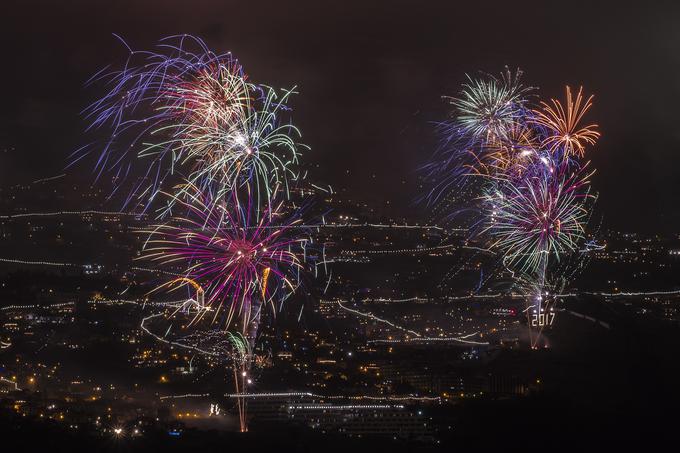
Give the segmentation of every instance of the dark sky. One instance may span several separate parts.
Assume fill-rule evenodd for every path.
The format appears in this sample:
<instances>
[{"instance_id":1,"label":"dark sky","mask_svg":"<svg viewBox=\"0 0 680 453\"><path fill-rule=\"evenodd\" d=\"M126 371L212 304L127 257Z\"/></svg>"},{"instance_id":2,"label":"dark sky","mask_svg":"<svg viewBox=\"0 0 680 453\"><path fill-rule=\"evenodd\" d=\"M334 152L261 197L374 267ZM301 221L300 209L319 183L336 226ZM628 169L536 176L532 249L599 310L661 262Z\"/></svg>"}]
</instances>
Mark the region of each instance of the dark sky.
<instances>
[{"instance_id":1,"label":"dark sky","mask_svg":"<svg viewBox=\"0 0 680 453\"><path fill-rule=\"evenodd\" d=\"M0 184L59 174L69 152L83 144L81 110L98 92L82 87L87 78L107 63L122 64L127 52L111 33L121 34L134 49L150 49L160 37L183 32L200 36L217 52L232 51L243 63L252 80L278 87L298 86L300 93L294 100L294 118L312 149L303 159L320 165L313 177L380 204L389 200L398 212L408 212L416 195L415 168L429 157L436 142L432 122L443 119L447 112L440 95L455 94L466 73L481 70L497 73L506 65L523 68L527 83L539 87L542 97L562 96L564 84L583 85L597 97L589 118L600 124L603 137L590 154L598 171L593 184L600 193L599 211L609 225L626 230L679 231L680 219L677 197L680 192L680 115L680 2L645 2L638 8L625 7L621 2L575 2L337 1L80 1L3 1L0 34L3 48L0 121ZM80 167L74 177L89 177L89 167Z\"/></svg>"}]
</instances>

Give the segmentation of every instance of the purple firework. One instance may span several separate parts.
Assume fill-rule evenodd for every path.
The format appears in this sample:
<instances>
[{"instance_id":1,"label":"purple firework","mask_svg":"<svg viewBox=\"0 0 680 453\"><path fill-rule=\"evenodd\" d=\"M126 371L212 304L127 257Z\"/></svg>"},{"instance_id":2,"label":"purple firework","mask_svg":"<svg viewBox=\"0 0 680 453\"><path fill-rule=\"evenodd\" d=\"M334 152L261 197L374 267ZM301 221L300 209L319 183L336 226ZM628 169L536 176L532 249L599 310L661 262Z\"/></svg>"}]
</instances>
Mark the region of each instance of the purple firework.
<instances>
[{"instance_id":1,"label":"purple firework","mask_svg":"<svg viewBox=\"0 0 680 453\"><path fill-rule=\"evenodd\" d=\"M254 203L226 203L193 186L187 196L177 202L177 209L185 211L184 216L174 216L151 231L144 250L146 258L165 266L180 265L185 278L198 282L205 289L207 309L201 315L211 311L213 323L221 319L227 327L232 323L235 317L239 319L244 334L251 339L256 330L262 305L283 301L297 289L304 260L304 251L307 241L296 227L299 220L288 220L282 213L282 204L269 205L256 216Z\"/></svg>"}]
</instances>

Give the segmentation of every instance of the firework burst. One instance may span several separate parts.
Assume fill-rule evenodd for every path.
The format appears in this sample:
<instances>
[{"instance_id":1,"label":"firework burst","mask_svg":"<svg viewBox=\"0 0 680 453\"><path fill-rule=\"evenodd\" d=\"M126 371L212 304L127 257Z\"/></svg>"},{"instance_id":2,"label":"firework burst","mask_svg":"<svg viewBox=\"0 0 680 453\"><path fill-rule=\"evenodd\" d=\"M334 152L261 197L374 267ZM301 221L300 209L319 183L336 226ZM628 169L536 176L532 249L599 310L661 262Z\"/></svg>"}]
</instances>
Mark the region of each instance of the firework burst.
<instances>
[{"instance_id":1,"label":"firework burst","mask_svg":"<svg viewBox=\"0 0 680 453\"><path fill-rule=\"evenodd\" d=\"M538 125L544 127L548 132L547 136L542 140L541 146L553 152L562 152L567 158L572 156L583 157L585 153L585 146L594 144L600 135L595 124L580 126L583 117L592 106L593 95L584 100L581 86L574 100L572 96L571 88L566 86L566 102L564 106L557 99L551 99L551 104L541 101L541 109L533 110L534 117L533 121Z\"/></svg>"},{"instance_id":2,"label":"firework burst","mask_svg":"<svg viewBox=\"0 0 680 453\"><path fill-rule=\"evenodd\" d=\"M184 217L174 216L151 230L144 249L144 257L165 267L179 266L185 278L200 283L205 292L205 304L207 308L199 313L197 321L208 313L212 314L210 322L222 322L225 327L231 325L235 317L239 319L241 330L246 337L254 338L257 332L261 308L267 304L273 307L287 298L298 288L300 273L303 269L305 238L292 234L292 227L297 224L297 220L289 221L282 215L282 205L268 205L259 217L255 215L253 204L225 203L214 198L210 192L204 192L194 186L184 192L187 196L176 199L176 210L185 211Z\"/></svg>"},{"instance_id":3,"label":"firework burst","mask_svg":"<svg viewBox=\"0 0 680 453\"><path fill-rule=\"evenodd\" d=\"M452 120L439 124L438 131L443 138L443 144L435 154L433 160L421 168L432 185L423 199L429 204L434 206L448 203L452 197L459 201L463 193L469 190L469 175L485 176L504 171L510 167L530 149L533 150L536 144L535 132L526 123L525 119L529 94L534 89L523 86L520 80L522 73L518 69L514 74L507 68L499 78L486 74L476 80L467 75L468 83L464 84L459 97L444 97L453 105ZM446 215L449 219L454 216Z\"/></svg>"},{"instance_id":4,"label":"firework burst","mask_svg":"<svg viewBox=\"0 0 680 453\"><path fill-rule=\"evenodd\" d=\"M194 162L194 169L187 178L192 184L204 187L211 186L218 182L219 194L223 195L233 191L245 188L252 189L258 199L267 201L278 186L283 185L287 190L289 181L298 179L298 174L292 169L298 162L299 153L296 138L300 138L300 131L294 126L280 121L281 115L289 110L286 103L293 91L284 91L281 95L268 86L257 90L258 96L248 102L237 122L217 122L207 127L194 127L193 131L184 135L181 146L186 148L184 161Z\"/></svg>"},{"instance_id":5,"label":"firework burst","mask_svg":"<svg viewBox=\"0 0 680 453\"><path fill-rule=\"evenodd\" d=\"M523 86L520 80L522 73L518 70L514 75L507 67L500 79L490 75L483 78L474 79L467 75L468 82L464 85L459 97L447 97L457 111L453 129L459 133L469 136L474 141L492 142L506 138L515 121L520 115L526 103L526 96L531 89Z\"/></svg>"},{"instance_id":6,"label":"firework burst","mask_svg":"<svg viewBox=\"0 0 680 453\"><path fill-rule=\"evenodd\" d=\"M508 128L504 139L480 145L482 149L481 157L476 156L472 164L467 165L471 174L490 176L513 173L520 174L525 170L528 163L532 162L533 158L539 154L539 141L535 130L521 118L517 118Z\"/></svg>"},{"instance_id":7,"label":"firework burst","mask_svg":"<svg viewBox=\"0 0 680 453\"><path fill-rule=\"evenodd\" d=\"M179 179L204 188L218 181L220 192L225 194L239 187L252 186L260 198L267 200L277 185L287 186L288 180L298 178L293 166L298 162L300 132L285 118L290 110L287 103L294 90L277 91L269 87L250 83L239 62L230 54L214 54L199 37L177 36L161 40L159 52L132 51L123 70L96 74L94 81L104 82L109 89L105 95L85 110L86 118L91 121L90 129L109 128L111 136L102 146L95 167L98 176L111 171L118 190L139 163L143 173L130 190L126 202L149 203L166 186ZM93 147L85 147L73 154L72 164L89 154Z\"/></svg>"},{"instance_id":8,"label":"firework burst","mask_svg":"<svg viewBox=\"0 0 680 453\"><path fill-rule=\"evenodd\" d=\"M573 171L567 175L568 169L563 166L553 167L546 158L539 159L538 170L519 179L497 179L492 181L483 197L489 211L486 231L492 237L493 246L503 253L505 263L509 266L516 266L521 272L535 272L540 270L552 256L559 261L561 256L574 251L584 235L584 224L588 217L585 201L591 197L588 191L588 179L590 175L580 171Z\"/></svg>"}]
</instances>

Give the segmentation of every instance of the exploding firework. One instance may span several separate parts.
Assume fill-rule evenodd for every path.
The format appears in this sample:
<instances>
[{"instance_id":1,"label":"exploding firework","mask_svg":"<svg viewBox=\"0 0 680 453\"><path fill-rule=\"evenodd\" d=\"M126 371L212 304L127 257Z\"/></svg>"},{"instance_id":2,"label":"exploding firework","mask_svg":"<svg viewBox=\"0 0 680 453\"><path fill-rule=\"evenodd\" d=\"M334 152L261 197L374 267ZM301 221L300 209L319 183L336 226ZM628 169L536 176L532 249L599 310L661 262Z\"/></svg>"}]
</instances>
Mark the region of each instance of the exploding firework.
<instances>
[{"instance_id":1,"label":"exploding firework","mask_svg":"<svg viewBox=\"0 0 680 453\"><path fill-rule=\"evenodd\" d=\"M168 178L185 179L203 188L210 186L224 194L249 184L262 199L268 199L278 184L287 184L289 178L298 177L293 168L299 156L299 132L286 118L288 100L294 90L279 92L271 88L250 83L239 62L230 54L215 54L198 38L188 36L169 37L161 41L160 52L132 51L123 70L98 74L93 80L105 82L110 91L84 111L92 129L110 128L111 136L102 147L96 166L97 173L111 172L118 188L134 169L138 161L142 162L143 176L131 187L126 203L138 198L141 203L153 200ZM73 154L73 163L87 155L94 148L86 147Z\"/></svg>"},{"instance_id":2,"label":"exploding firework","mask_svg":"<svg viewBox=\"0 0 680 453\"><path fill-rule=\"evenodd\" d=\"M176 205L175 210L186 212L182 217L174 216L151 230L144 249L144 257L163 266L178 266L183 277L200 283L205 292L205 310L201 310L196 317L196 323L210 313L210 322L221 322L226 328L238 318L242 334L254 341L262 307L282 302L298 288L304 261L304 250L307 240L291 228L299 222L284 218L282 203L275 205L269 204L257 217L253 203L226 202L214 198L212 194L193 186L183 192L187 194L181 198L175 197Z\"/></svg>"},{"instance_id":3,"label":"exploding firework","mask_svg":"<svg viewBox=\"0 0 680 453\"><path fill-rule=\"evenodd\" d=\"M467 165L470 174L486 176L507 175L519 176L525 171L527 166L540 154L540 145L537 133L523 118L517 118L506 131L506 135L503 139L480 145L482 150L472 163Z\"/></svg>"},{"instance_id":4,"label":"exploding firework","mask_svg":"<svg viewBox=\"0 0 680 453\"><path fill-rule=\"evenodd\" d=\"M435 154L433 160L420 169L432 183L423 199L438 210L447 210L453 198L457 204L472 202L476 198L463 195L470 191L470 176L488 176L509 169L529 152L533 152L538 144L535 132L525 121L529 94L534 88L526 87L520 81L522 73L518 70L513 74L507 67L499 79L489 74L473 80L469 75L459 97L445 97L454 107L451 120L439 125L438 130L443 139L443 144ZM444 216L449 220L456 216L449 213ZM456 212L466 211L473 207L469 206Z\"/></svg>"},{"instance_id":5,"label":"exploding firework","mask_svg":"<svg viewBox=\"0 0 680 453\"><path fill-rule=\"evenodd\" d=\"M182 153L173 153L177 139L184 137L180 133L202 114L207 122L216 118L233 120L240 104L248 95L242 68L231 54L216 55L198 38L180 36L163 39L159 44L160 52L131 51L123 70L97 73L91 82L102 83L109 88L105 95L85 109L85 116L91 123L88 129L110 129L110 138L100 147L85 147L74 154L72 164L96 149L101 150L95 166L98 176L110 171L118 185L134 171L139 155L152 156L141 165L145 170L140 180L134 184L130 196L142 193L150 199L156 194L163 180L175 171L175 164L183 157ZM209 85L209 93L194 90L207 80L218 80L216 84ZM216 102L210 103L205 96Z\"/></svg>"},{"instance_id":6,"label":"exploding firework","mask_svg":"<svg viewBox=\"0 0 680 453\"><path fill-rule=\"evenodd\" d=\"M549 255L560 256L574 249L584 232L583 221L588 217L586 205L588 178L584 167L575 159L582 156L584 144L593 142L599 135L591 125L581 129L578 124L590 106L592 97L583 102L582 91L572 100L571 91L567 88L567 107L563 108L558 101L553 100L553 108L542 102L543 110L532 109L528 99L532 89L521 85L519 70L514 75L507 69L500 79L492 76L482 77L464 84L461 96L451 101L455 108L453 121L444 126L444 145L433 161L423 167L433 184L426 198L443 216L443 221L449 221L456 213L476 210L478 196L466 196L481 188L488 213L483 213L482 221L472 223L487 225L481 232L490 234L494 246L503 253L507 266L519 265L520 269L535 268Z\"/></svg>"},{"instance_id":7,"label":"exploding firework","mask_svg":"<svg viewBox=\"0 0 680 453\"><path fill-rule=\"evenodd\" d=\"M562 152L567 158L572 156L583 157L586 144L594 144L600 135L596 130L597 125L593 124L581 127L580 124L586 112L591 108L593 96L591 95L584 101L582 94L582 86L578 91L575 99L572 98L571 88L566 86L566 103L565 107L557 99L551 99L551 105L542 101L541 108L533 111L535 116L533 120L536 124L545 128L548 132L547 136L542 140L541 146L554 152Z\"/></svg>"},{"instance_id":8,"label":"exploding firework","mask_svg":"<svg viewBox=\"0 0 680 453\"><path fill-rule=\"evenodd\" d=\"M192 184L204 187L214 186L215 181L219 183L219 196L240 189L252 190L257 196L258 200L267 201L279 185L284 185L287 190L289 180L299 177L293 168L297 164L299 153L296 138L300 136L299 130L292 125L279 122L282 113L287 111L286 102L293 92L288 90L279 95L273 88L266 87L259 90L258 96L253 100L248 102L237 123L218 122L208 127L195 127L182 141L182 146L186 147L184 161L196 163L188 179Z\"/></svg>"},{"instance_id":9,"label":"exploding firework","mask_svg":"<svg viewBox=\"0 0 680 453\"><path fill-rule=\"evenodd\" d=\"M584 170L572 171L561 165L556 166L546 157L542 157L536 165L538 170L529 169L528 174L519 179L508 178L492 180L483 198L489 210L486 230L492 239L492 248L497 248L503 255L506 266L516 267L523 272L536 272L543 268L552 257L559 261L562 255L573 252L584 235L584 225L588 217L586 202L591 196L588 190L588 180L591 174Z\"/></svg>"},{"instance_id":10,"label":"exploding firework","mask_svg":"<svg viewBox=\"0 0 680 453\"><path fill-rule=\"evenodd\" d=\"M459 96L454 98L448 98L457 111L453 127L454 132L469 136L474 141L492 142L505 139L516 120L522 113L526 103L526 96L531 89L523 86L520 80L522 72L518 70L514 75L507 68L500 79L490 75L483 78L474 79L467 75L468 80Z\"/></svg>"}]
</instances>

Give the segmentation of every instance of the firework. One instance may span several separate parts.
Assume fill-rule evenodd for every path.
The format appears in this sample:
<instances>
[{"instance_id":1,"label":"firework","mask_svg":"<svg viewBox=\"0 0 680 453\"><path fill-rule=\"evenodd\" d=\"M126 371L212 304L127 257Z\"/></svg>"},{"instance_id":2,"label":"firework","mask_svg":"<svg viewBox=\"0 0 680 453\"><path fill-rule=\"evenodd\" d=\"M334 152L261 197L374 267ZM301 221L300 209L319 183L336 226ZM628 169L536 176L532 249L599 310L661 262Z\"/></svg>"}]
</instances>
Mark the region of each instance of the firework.
<instances>
[{"instance_id":1,"label":"firework","mask_svg":"<svg viewBox=\"0 0 680 453\"><path fill-rule=\"evenodd\" d=\"M91 123L90 129L109 128L112 134L103 146L95 166L98 176L110 171L119 188L140 160L144 175L131 187L126 203L136 198L141 203L153 200L168 178L187 179L194 185L216 187L223 193L228 193L236 187L252 185L257 195L266 200L277 186L297 177L292 167L297 163L299 131L284 118L289 110L286 104L294 90L279 92L271 88L248 82L242 66L231 54L215 54L198 37L180 36L162 39L159 52L132 51L123 70L99 74L93 80L105 82L110 91L84 111ZM92 147L85 147L74 154L73 163L92 151Z\"/></svg>"},{"instance_id":2,"label":"firework","mask_svg":"<svg viewBox=\"0 0 680 453\"><path fill-rule=\"evenodd\" d=\"M248 102L237 123L218 122L208 127L194 126L192 131L183 135L181 146L186 148L182 161L194 163L194 168L187 178L192 184L204 187L214 186L215 181L219 183L219 196L242 188L252 189L259 200L267 201L279 185L287 186L290 179L295 180L299 176L293 169L298 162L299 153L296 138L300 136L299 130L292 125L280 122L281 114L288 111L286 102L293 92L288 90L280 94L271 88L266 87L258 90L259 95L253 100Z\"/></svg>"},{"instance_id":3,"label":"firework","mask_svg":"<svg viewBox=\"0 0 680 453\"><path fill-rule=\"evenodd\" d=\"M584 235L584 224L588 217L588 211L585 203L590 197L588 189L588 180L591 174L584 170L571 171L564 166L553 166L546 157L542 157L536 165L538 169L528 168L528 174L519 179L508 178L492 180L483 198L488 208L488 218L486 230L493 241L492 247L497 249L503 254L506 265L516 267L523 272L537 272L553 257L559 261L561 256L574 251Z\"/></svg>"},{"instance_id":4,"label":"firework","mask_svg":"<svg viewBox=\"0 0 680 453\"><path fill-rule=\"evenodd\" d=\"M540 145L537 133L523 118L519 117L508 127L505 138L482 145L482 158L476 157L473 163L468 165L470 173L484 176L507 175L513 174L517 176L521 175L529 164L540 154Z\"/></svg>"},{"instance_id":5,"label":"firework","mask_svg":"<svg viewBox=\"0 0 680 453\"><path fill-rule=\"evenodd\" d=\"M163 180L174 171L177 155L173 155L173 137L179 137L184 124L190 124L190 119L202 111L196 101L203 98L204 93L195 92L188 87L211 77L219 79L221 88L211 91L212 99L222 101L212 105L216 113L218 104L224 110L224 101L235 101L237 105L239 100L246 97L245 77L239 64L230 54L216 55L198 38L179 36L160 40L159 52L131 51L123 70L99 73L90 81L102 83L108 88L106 94L85 109L85 118L91 122L88 129L110 129L110 137L101 147L95 168L99 177L106 171L113 173L113 179L120 184L136 166L139 154L154 154L142 166L145 170L140 181L131 190L130 197L142 192L150 199L156 194ZM86 147L73 154L73 163L90 153L95 147ZM220 116L224 119L224 115L214 113L213 118ZM170 144L159 145L170 139ZM228 107L229 112L235 108Z\"/></svg>"},{"instance_id":6,"label":"firework","mask_svg":"<svg viewBox=\"0 0 680 453\"><path fill-rule=\"evenodd\" d=\"M184 277L200 283L205 292L205 305L207 309L199 312L196 322L211 312L210 322L221 322L226 328L238 317L242 334L251 339L255 339L261 308L267 304L275 308L275 304L283 301L297 289L304 259L301 255L307 240L291 231L299 220L287 220L282 213L282 204L267 205L260 216L255 215L253 203L229 203L214 198L212 194L193 186L183 192L188 195L181 198L176 197L176 211L185 211L184 217L174 216L164 223L151 230L144 249L144 257L163 266L178 266Z\"/></svg>"},{"instance_id":7,"label":"firework","mask_svg":"<svg viewBox=\"0 0 680 453\"><path fill-rule=\"evenodd\" d=\"M551 99L551 104L540 102L542 108L533 111L535 116L533 120L536 124L545 128L548 132L547 136L542 140L541 146L553 152L561 151L566 157L576 156L580 158L584 156L586 144L594 144L600 135L596 130L597 125L593 124L581 127L580 124L586 112L591 108L593 96L591 95L584 101L582 94L582 87L580 87L575 99L572 98L571 88L566 86L566 103L565 107L557 99Z\"/></svg>"},{"instance_id":8,"label":"firework","mask_svg":"<svg viewBox=\"0 0 680 453\"><path fill-rule=\"evenodd\" d=\"M456 98L448 98L457 111L453 128L458 133L469 136L475 141L492 142L506 138L515 121L521 114L526 103L526 96L531 89L523 86L520 80L522 72L518 70L514 75L507 68L500 79L490 75L483 78L474 79L467 75L468 83L464 84L460 96Z\"/></svg>"},{"instance_id":9,"label":"firework","mask_svg":"<svg viewBox=\"0 0 680 453\"><path fill-rule=\"evenodd\" d=\"M236 191L226 198L222 194L215 198L215 191L205 191L195 185L189 184L175 196L174 210L186 212L182 217L173 216L167 221L151 230L144 250L146 258L165 266L178 266L183 276L170 282L165 287L187 282L197 289L197 311L190 324L199 323L206 315L211 323L219 322L225 329L234 323L238 325L239 333L226 332L230 348L230 357L236 394L243 393L252 382L251 369L262 309L269 304L276 311L277 305L283 303L299 286L306 242L299 234L301 230L292 228L299 222L283 216L283 204L268 204L261 210L251 196L245 204L238 201ZM246 399L238 397L237 402L241 432L248 431ZM175 314L187 305L181 304ZM203 335L198 333L197 338L202 339Z\"/></svg>"},{"instance_id":10,"label":"firework","mask_svg":"<svg viewBox=\"0 0 680 453\"><path fill-rule=\"evenodd\" d=\"M525 86L520 81L522 73L518 69L514 74L507 68L499 78L486 74L476 80L467 75L468 80L458 97L445 97L453 106L452 120L439 125L438 130L444 141L431 162L421 168L432 185L423 199L430 205L440 205L438 209L447 211L453 198L458 205L472 201L476 198L463 195L470 191L468 175L486 176L509 169L530 150L534 150L537 145L535 133L526 122L526 114L529 95L533 89ZM450 220L454 215L447 213L445 217ZM472 209L468 207L457 212Z\"/></svg>"}]
</instances>

